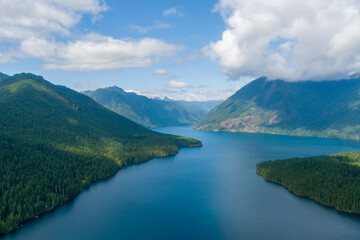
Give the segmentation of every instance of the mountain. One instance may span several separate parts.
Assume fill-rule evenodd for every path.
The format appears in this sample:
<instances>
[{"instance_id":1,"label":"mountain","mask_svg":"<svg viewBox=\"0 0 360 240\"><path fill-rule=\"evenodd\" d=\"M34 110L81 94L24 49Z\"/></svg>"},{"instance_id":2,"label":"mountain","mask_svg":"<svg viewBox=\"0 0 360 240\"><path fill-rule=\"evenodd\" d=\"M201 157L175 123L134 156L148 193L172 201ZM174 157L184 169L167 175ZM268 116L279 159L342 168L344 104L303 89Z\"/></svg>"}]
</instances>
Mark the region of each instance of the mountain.
<instances>
[{"instance_id":1,"label":"mountain","mask_svg":"<svg viewBox=\"0 0 360 240\"><path fill-rule=\"evenodd\" d=\"M81 190L86 188L93 182L111 176L122 167L132 164L142 162L154 157L163 157L176 154L181 147L201 146L201 142L197 140L154 132L135 123L130 120L107 109L88 97L62 86L56 86L46 81L42 77L30 74L17 74L0 81L0 217L0 233L4 233L14 230L23 221L50 210L64 202L75 197Z\"/></svg>"},{"instance_id":2,"label":"mountain","mask_svg":"<svg viewBox=\"0 0 360 240\"><path fill-rule=\"evenodd\" d=\"M0 81L8 77L9 77L9 76L5 74L0 72Z\"/></svg>"},{"instance_id":3,"label":"mountain","mask_svg":"<svg viewBox=\"0 0 360 240\"><path fill-rule=\"evenodd\" d=\"M194 126L195 129L209 131L259 132L264 133L335 138L353 139L360 140L360 79L352 79L333 81L318 81L288 82L279 80L268 81L264 76L250 83L242 88L229 98L210 112Z\"/></svg>"},{"instance_id":4,"label":"mountain","mask_svg":"<svg viewBox=\"0 0 360 240\"><path fill-rule=\"evenodd\" d=\"M126 117L144 126L149 127L169 126L180 125L188 125L197 122L201 117L205 115L205 112L193 110L185 107L175 102L159 100L160 99L151 99L132 92L126 92L122 89L117 87L110 87L108 88L99 89L95 91L86 91L84 93L106 107L121 115Z\"/></svg>"},{"instance_id":5,"label":"mountain","mask_svg":"<svg viewBox=\"0 0 360 240\"><path fill-rule=\"evenodd\" d=\"M357 72L349 76L351 79L360 79L360 72Z\"/></svg>"},{"instance_id":6,"label":"mountain","mask_svg":"<svg viewBox=\"0 0 360 240\"><path fill-rule=\"evenodd\" d=\"M360 152L346 152L333 155L291 159L287 160L268 161L257 164L256 172L261 175L268 181L277 183L282 185L299 196L304 196L312 199L324 205L335 208L340 211L355 213L360 213L360 204L359 200L360 186Z\"/></svg>"},{"instance_id":7,"label":"mountain","mask_svg":"<svg viewBox=\"0 0 360 240\"><path fill-rule=\"evenodd\" d=\"M223 102L223 100L219 100L201 101L193 101L175 100L171 100L169 99L165 101L171 101L179 104L185 107L186 108L203 113L203 115L204 115L217 106Z\"/></svg>"}]
</instances>

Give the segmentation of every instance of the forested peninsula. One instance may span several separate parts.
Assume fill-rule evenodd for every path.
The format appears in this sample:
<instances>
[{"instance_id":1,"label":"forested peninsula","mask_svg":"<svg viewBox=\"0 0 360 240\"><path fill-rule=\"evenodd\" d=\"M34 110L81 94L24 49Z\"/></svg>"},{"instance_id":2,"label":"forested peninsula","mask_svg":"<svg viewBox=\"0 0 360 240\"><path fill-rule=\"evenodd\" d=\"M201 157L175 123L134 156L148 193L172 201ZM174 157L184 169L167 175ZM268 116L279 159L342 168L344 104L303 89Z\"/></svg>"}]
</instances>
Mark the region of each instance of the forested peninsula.
<instances>
[{"instance_id":1,"label":"forested peninsula","mask_svg":"<svg viewBox=\"0 0 360 240\"><path fill-rule=\"evenodd\" d=\"M268 161L257 164L256 172L264 178L264 180L280 184L297 195L307 197L326 206L332 207L339 211L360 214L360 152L345 152L340 154L302 158L296 158L285 160Z\"/></svg>"},{"instance_id":2,"label":"forested peninsula","mask_svg":"<svg viewBox=\"0 0 360 240\"><path fill-rule=\"evenodd\" d=\"M0 80L0 234L7 233L14 230L24 221L52 209L62 203L73 198L82 190L90 186L93 182L113 175L122 167L142 162L155 157L164 157L175 154L183 147L202 146L200 141L193 139L158 133L145 128L107 109L96 102L89 97L62 86L56 86L38 76L31 74L17 74L12 77L2 74Z\"/></svg>"}]
</instances>

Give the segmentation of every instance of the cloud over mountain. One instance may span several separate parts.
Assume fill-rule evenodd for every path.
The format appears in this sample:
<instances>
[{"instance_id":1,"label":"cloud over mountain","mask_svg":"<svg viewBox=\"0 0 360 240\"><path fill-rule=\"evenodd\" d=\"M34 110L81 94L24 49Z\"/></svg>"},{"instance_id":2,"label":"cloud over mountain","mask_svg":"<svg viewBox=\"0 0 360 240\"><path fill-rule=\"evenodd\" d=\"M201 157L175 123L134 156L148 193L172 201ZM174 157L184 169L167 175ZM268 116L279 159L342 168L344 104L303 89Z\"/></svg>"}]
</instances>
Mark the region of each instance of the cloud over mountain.
<instances>
[{"instance_id":1,"label":"cloud over mountain","mask_svg":"<svg viewBox=\"0 0 360 240\"><path fill-rule=\"evenodd\" d=\"M355 0L320 0L314 1L292 0L220 0L214 10L220 12L226 24L226 29L223 33L221 40L209 44L203 49L208 57L218 62L223 72L231 78L235 79L240 76L247 75L255 76L266 75L270 78L281 78L289 80L299 80L343 77L352 72L360 69L360 33L359 29L360 23L360 2Z\"/></svg>"}]
</instances>

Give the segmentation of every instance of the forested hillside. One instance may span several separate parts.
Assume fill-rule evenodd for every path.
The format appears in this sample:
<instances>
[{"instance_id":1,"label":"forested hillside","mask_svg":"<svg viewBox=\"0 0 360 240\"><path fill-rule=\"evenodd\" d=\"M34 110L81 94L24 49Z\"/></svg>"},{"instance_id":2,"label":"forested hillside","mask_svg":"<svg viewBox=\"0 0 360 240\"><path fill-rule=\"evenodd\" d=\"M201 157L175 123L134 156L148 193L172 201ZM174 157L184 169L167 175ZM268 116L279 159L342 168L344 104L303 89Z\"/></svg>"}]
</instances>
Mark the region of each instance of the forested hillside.
<instances>
[{"instance_id":1,"label":"forested hillside","mask_svg":"<svg viewBox=\"0 0 360 240\"><path fill-rule=\"evenodd\" d=\"M308 197L324 205L336 208L337 210L355 213L360 213L360 152L346 152L333 155L292 159L284 160L270 161L259 163L256 170L257 174L262 175L265 180L281 184L297 195Z\"/></svg>"},{"instance_id":2,"label":"forested hillside","mask_svg":"<svg viewBox=\"0 0 360 240\"><path fill-rule=\"evenodd\" d=\"M0 80L0 233L4 233L14 230L23 221L49 210L62 203L76 196L82 189L86 188L94 181L111 176L120 168L127 165L142 162L154 157L163 157L176 154L181 147L201 146L201 142L192 139L157 133L147 129L105 108L90 98L65 87L52 85L41 77L30 74L18 74L11 77L6 77Z\"/></svg>"},{"instance_id":3,"label":"forested hillside","mask_svg":"<svg viewBox=\"0 0 360 240\"><path fill-rule=\"evenodd\" d=\"M5 78L9 77L9 76L0 72L0 80L1 80Z\"/></svg>"},{"instance_id":4,"label":"forested hillside","mask_svg":"<svg viewBox=\"0 0 360 240\"><path fill-rule=\"evenodd\" d=\"M270 81L264 77L253 81L241 89L232 96L211 111L194 126L197 130L214 131L255 132L302 136L313 136L331 138L360 139L360 79L350 79L335 81L324 81L316 82L312 81L294 82L289 82L278 80Z\"/></svg>"},{"instance_id":5,"label":"forested hillside","mask_svg":"<svg viewBox=\"0 0 360 240\"><path fill-rule=\"evenodd\" d=\"M206 111L196 109L192 109L182 105L174 101L166 101L159 99L151 99L132 92L126 92L122 89L117 87L110 87L96 90L83 92L104 106L123 116L124 116L144 126L149 127L171 126L182 125L188 125L197 122L200 118L206 114Z\"/></svg>"}]
</instances>

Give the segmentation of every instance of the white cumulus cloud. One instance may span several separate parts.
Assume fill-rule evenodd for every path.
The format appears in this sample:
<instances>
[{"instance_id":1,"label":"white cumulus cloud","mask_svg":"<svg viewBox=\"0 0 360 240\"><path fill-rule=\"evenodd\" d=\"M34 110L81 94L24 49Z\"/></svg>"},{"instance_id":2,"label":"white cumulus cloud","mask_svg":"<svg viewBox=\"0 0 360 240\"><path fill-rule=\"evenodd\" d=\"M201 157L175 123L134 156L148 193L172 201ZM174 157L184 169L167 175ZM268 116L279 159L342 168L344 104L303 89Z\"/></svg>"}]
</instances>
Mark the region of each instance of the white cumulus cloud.
<instances>
[{"instance_id":1,"label":"white cumulus cloud","mask_svg":"<svg viewBox=\"0 0 360 240\"><path fill-rule=\"evenodd\" d=\"M169 81L166 86L170 88L200 88L204 87L203 85L195 84L189 84L185 82L179 81Z\"/></svg>"},{"instance_id":2,"label":"white cumulus cloud","mask_svg":"<svg viewBox=\"0 0 360 240\"><path fill-rule=\"evenodd\" d=\"M0 63L14 62L18 59L25 58L41 59L43 69L61 69L67 71L109 71L127 68L149 67L156 61L172 56L182 49L181 46L167 43L159 39L151 38L144 38L136 40L114 38L110 36L104 36L96 33L88 34L81 33L76 27L85 15L90 15L93 19L97 19L103 11L107 10L107 6L104 0L0 0ZM170 25L156 21L154 26L142 28L138 26L138 31L146 32L151 30L170 27Z\"/></svg>"},{"instance_id":3,"label":"white cumulus cloud","mask_svg":"<svg viewBox=\"0 0 360 240\"><path fill-rule=\"evenodd\" d=\"M169 28L173 27L170 24L161 22L159 21L155 21L153 25L149 26L141 26L132 24L128 25L128 29L129 28L133 30L137 31L142 34L145 34L149 32L149 31Z\"/></svg>"},{"instance_id":4,"label":"white cumulus cloud","mask_svg":"<svg viewBox=\"0 0 360 240\"><path fill-rule=\"evenodd\" d=\"M185 88L189 87L189 84L185 83L186 82L176 81L170 81L167 83L167 87L174 88Z\"/></svg>"},{"instance_id":5,"label":"white cumulus cloud","mask_svg":"<svg viewBox=\"0 0 360 240\"><path fill-rule=\"evenodd\" d=\"M95 16L108 8L103 1L93 0L20 0L0 0L0 41L14 41L26 39L33 36L42 37L47 37L54 33L66 36L70 35L69 29L78 23L84 14L91 14Z\"/></svg>"},{"instance_id":6,"label":"white cumulus cloud","mask_svg":"<svg viewBox=\"0 0 360 240\"><path fill-rule=\"evenodd\" d=\"M168 78L170 76L169 72L165 69L157 69L153 70L153 75L158 78Z\"/></svg>"},{"instance_id":7,"label":"white cumulus cloud","mask_svg":"<svg viewBox=\"0 0 360 240\"><path fill-rule=\"evenodd\" d=\"M163 16L176 16L180 17L184 16L183 9L183 7L181 6L177 6L179 7L174 7L167 9L166 8L163 12Z\"/></svg>"},{"instance_id":8,"label":"white cumulus cloud","mask_svg":"<svg viewBox=\"0 0 360 240\"><path fill-rule=\"evenodd\" d=\"M230 77L235 79L241 76L256 76L265 75L271 78L281 78L287 80L299 80L335 78L346 76L350 72L360 70L360 0L317 0L313 1L295 0L220 0L214 9L222 14L227 29L223 32L221 40L211 43L203 49L208 57L218 62L223 72Z\"/></svg>"},{"instance_id":9,"label":"white cumulus cloud","mask_svg":"<svg viewBox=\"0 0 360 240\"><path fill-rule=\"evenodd\" d=\"M140 40L123 40L97 34L89 34L78 40L66 42L58 42L35 38L30 38L22 42L20 48L28 57L42 59L45 63L41 66L45 69L60 69L68 71L90 71L115 70L125 68L129 68L148 67L152 65L154 61L160 58L172 56L183 48L173 44L169 44L161 40L152 38L144 38Z\"/></svg>"}]
</instances>

